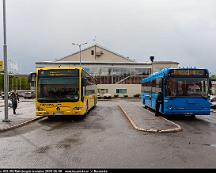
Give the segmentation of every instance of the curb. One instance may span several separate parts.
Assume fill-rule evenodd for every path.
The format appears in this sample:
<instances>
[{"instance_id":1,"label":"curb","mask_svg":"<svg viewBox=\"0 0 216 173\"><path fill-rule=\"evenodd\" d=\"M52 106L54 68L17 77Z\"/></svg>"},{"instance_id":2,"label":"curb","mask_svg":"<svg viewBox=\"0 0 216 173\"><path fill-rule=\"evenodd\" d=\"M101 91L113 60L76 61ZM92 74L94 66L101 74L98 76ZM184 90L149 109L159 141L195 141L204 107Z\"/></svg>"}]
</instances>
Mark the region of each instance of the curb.
<instances>
[{"instance_id":1,"label":"curb","mask_svg":"<svg viewBox=\"0 0 216 173\"><path fill-rule=\"evenodd\" d=\"M24 126L25 125L37 120L44 118L45 117L37 117L32 119L19 124L17 124L4 128L1 129L0 127L0 132L8 131L9 130Z\"/></svg>"},{"instance_id":2,"label":"curb","mask_svg":"<svg viewBox=\"0 0 216 173\"><path fill-rule=\"evenodd\" d=\"M145 132L158 133L164 133L177 132L182 131L182 130L181 126L171 121L166 119L167 118L161 117L159 117L175 125L176 126L178 127L176 128L162 130L156 129L146 129L138 127L134 122L127 114L119 104L118 106L127 118L132 125L136 130Z\"/></svg>"}]
</instances>

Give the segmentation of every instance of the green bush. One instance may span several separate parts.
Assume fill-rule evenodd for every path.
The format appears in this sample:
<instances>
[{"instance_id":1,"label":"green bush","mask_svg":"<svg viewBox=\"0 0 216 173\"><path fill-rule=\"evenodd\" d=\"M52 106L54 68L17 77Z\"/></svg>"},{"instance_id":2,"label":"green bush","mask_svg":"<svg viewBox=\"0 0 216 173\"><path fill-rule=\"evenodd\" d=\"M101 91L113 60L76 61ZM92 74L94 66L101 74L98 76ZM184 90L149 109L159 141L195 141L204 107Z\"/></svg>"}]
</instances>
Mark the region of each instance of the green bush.
<instances>
[{"instance_id":1,"label":"green bush","mask_svg":"<svg viewBox=\"0 0 216 173\"><path fill-rule=\"evenodd\" d=\"M118 96L118 94L115 94L114 97L117 98Z\"/></svg>"}]
</instances>

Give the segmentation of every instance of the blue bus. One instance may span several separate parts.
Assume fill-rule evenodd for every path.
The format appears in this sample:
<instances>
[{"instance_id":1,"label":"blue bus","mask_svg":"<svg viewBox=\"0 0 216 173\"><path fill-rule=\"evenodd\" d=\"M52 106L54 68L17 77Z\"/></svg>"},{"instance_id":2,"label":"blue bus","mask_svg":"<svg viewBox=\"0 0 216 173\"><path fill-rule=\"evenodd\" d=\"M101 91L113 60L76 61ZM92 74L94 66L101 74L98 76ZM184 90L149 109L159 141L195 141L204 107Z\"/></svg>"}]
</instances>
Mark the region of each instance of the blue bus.
<instances>
[{"instance_id":1,"label":"blue bus","mask_svg":"<svg viewBox=\"0 0 216 173\"><path fill-rule=\"evenodd\" d=\"M156 104L156 100L160 91L162 95L162 102L160 105L159 112L164 115L189 115L193 116L198 115L210 115L210 105L208 96L209 88L210 84L209 73L207 69L188 68L166 68L158 72L155 72L145 79L141 80L142 89L141 94L141 101L144 107L152 109L155 111Z\"/></svg>"}]
</instances>

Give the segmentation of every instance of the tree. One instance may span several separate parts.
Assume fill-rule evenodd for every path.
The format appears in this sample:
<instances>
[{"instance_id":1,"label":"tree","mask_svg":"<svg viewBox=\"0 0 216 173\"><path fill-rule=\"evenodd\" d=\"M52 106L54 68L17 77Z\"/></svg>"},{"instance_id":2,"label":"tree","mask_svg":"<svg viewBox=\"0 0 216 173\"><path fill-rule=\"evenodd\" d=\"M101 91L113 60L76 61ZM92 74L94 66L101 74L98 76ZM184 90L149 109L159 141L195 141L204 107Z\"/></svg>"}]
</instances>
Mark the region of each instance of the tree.
<instances>
[{"instance_id":1,"label":"tree","mask_svg":"<svg viewBox=\"0 0 216 173\"><path fill-rule=\"evenodd\" d=\"M216 75L211 75L210 78L212 81L216 81Z\"/></svg>"},{"instance_id":2,"label":"tree","mask_svg":"<svg viewBox=\"0 0 216 173\"><path fill-rule=\"evenodd\" d=\"M0 91L2 92L4 89L4 75L2 74L0 74Z\"/></svg>"}]
</instances>

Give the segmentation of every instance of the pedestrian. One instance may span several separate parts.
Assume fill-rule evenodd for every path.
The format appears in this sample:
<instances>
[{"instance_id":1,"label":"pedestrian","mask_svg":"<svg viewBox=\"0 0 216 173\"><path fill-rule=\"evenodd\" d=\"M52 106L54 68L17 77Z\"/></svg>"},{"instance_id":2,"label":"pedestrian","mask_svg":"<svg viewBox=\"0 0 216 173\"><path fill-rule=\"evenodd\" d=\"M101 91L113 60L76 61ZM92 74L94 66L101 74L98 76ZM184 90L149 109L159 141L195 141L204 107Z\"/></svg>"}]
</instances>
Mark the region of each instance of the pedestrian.
<instances>
[{"instance_id":1,"label":"pedestrian","mask_svg":"<svg viewBox=\"0 0 216 173\"><path fill-rule=\"evenodd\" d=\"M159 113L160 105L162 105L163 96L161 91L160 93L159 91L156 101L156 107L155 112L155 116L159 116Z\"/></svg>"},{"instance_id":2,"label":"pedestrian","mask_svg":"<svg viewBox=\"0 0 216 173\"><path fill-rule=\"evenodd\" d=\"M18 103L19 102L19 98L18 93L15 89L14 92L17 98Z\"/></svg>"},{"instance_id":3,"label":"pedestrian","mask_svg":"<svg viewBox=\"0 0 216 173\"><path fill-rule=\"evenodd\" d=\"M10 98L12 103L13 113L14 114L16 114L16 110L17 106L18 98L15 92L12 92Z\"/></svg>"}]
</instances>

